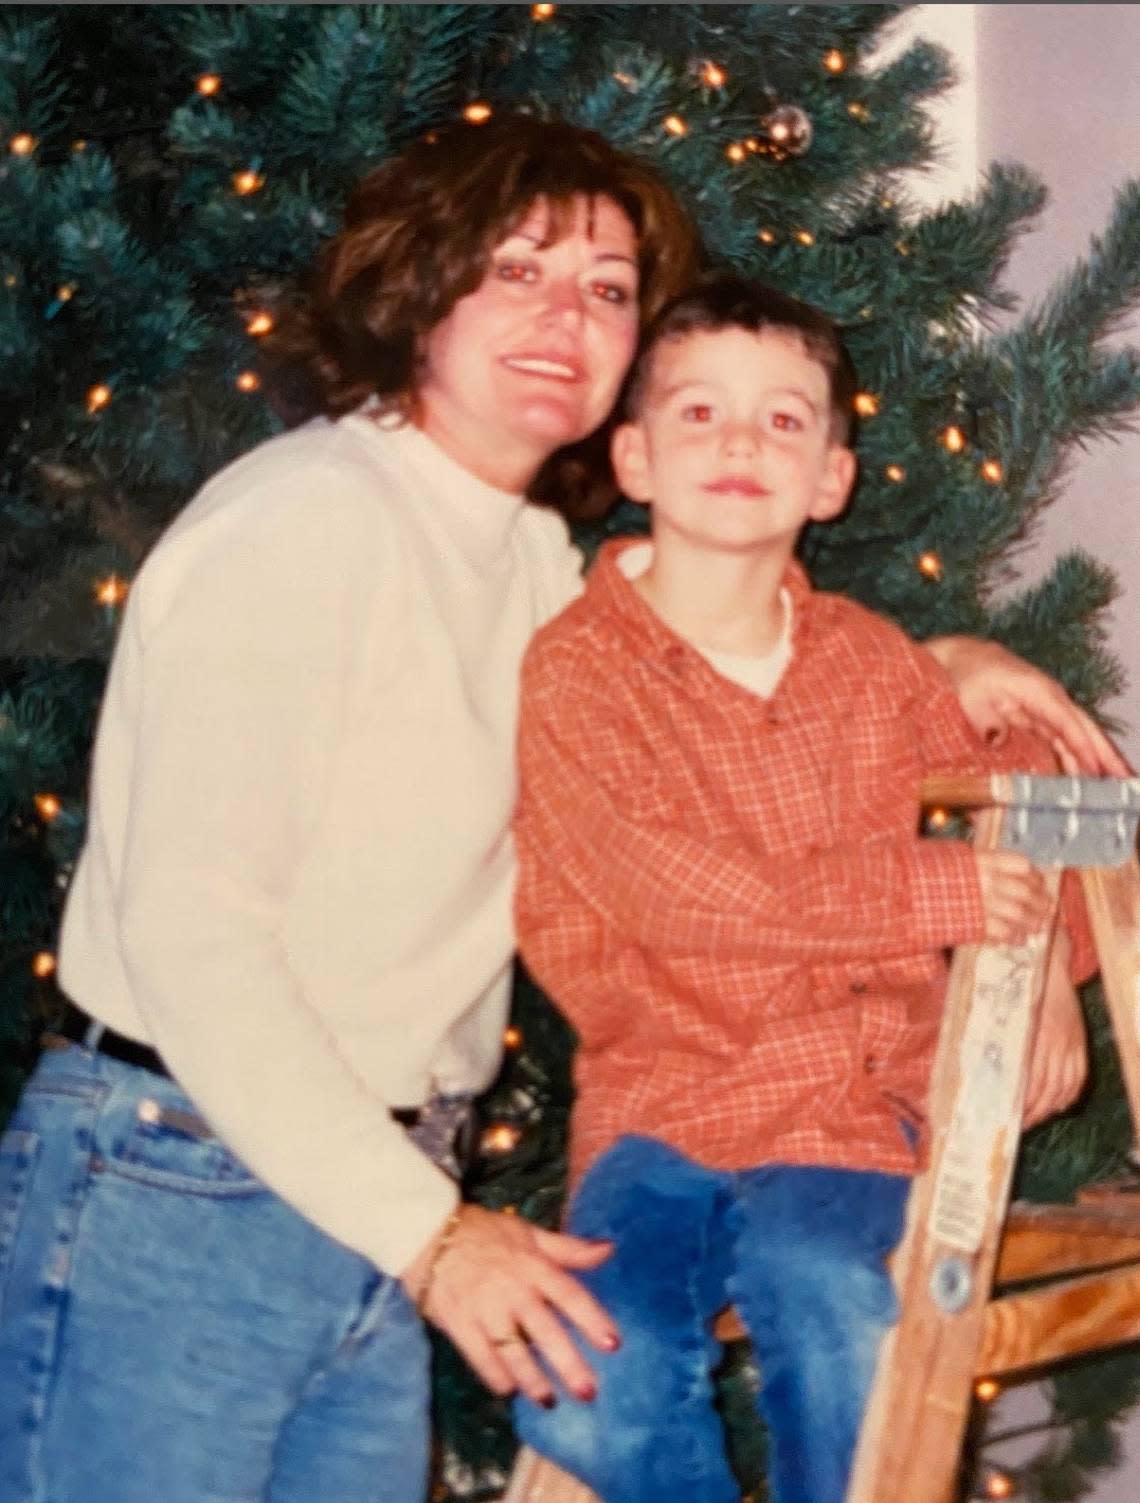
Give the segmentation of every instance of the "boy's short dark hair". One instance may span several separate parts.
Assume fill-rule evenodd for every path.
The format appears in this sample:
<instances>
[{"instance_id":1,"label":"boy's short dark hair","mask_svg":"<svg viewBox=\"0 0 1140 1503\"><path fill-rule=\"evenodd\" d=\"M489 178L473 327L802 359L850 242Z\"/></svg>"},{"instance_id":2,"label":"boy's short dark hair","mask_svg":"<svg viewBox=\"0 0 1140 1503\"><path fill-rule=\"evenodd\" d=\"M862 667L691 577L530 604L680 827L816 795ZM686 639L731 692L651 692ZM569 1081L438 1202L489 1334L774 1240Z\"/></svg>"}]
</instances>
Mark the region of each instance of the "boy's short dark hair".
<instances>
[{"instance_id":1,"label":"boy's short dark hair","mask_svg":"<svg viewBox=\"0 0 1140 1503\"><path fill-rule=\"evenodd\" d=\"M651 373L654 354L660 344L696 333L738 328L758 334L767 329L799 336L807 353L821 365L828 375L831 412L831 440L850 447L855 435L854 399L859 385L853 363L835 323L820 309L755 280L725 273L708 279L671 300L646 329L623 390L621 410L626 420L635 420L642 406Z\"/></svg>"}]
</instances>

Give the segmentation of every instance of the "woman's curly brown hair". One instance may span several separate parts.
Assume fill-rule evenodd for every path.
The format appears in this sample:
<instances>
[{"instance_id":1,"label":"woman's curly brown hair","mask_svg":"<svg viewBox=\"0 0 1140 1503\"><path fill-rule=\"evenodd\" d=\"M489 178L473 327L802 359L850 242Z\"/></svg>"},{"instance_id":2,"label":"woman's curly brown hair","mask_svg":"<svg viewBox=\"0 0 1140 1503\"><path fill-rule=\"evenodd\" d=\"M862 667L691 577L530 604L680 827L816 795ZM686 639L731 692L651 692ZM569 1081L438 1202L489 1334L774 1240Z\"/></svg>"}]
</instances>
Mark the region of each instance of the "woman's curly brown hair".
<instances>
[{"instance_id":1,"label":"woman's curly brown hair","mask_svg":"<svg viewBox=\"0 0 1140 1503\"><path fill-rule=\"evenodd\" d=\"M552 238L564 232L575 197L602 195L616 202L629 217L638 241L642 325L693 278L699 254L697 231L654 168L614 147L598 134L567 123L507 114L479 126L458 124L433 132L365 177L350 196L342 229L326 247L296 302L281 311L277 331L265 347L270 379L298 417L345 414L373 395L388 409L414 418L420 353L425 336L482 280L494 249L524 217L538 197L550 203ZM614 495L608 469L608 432L601 432L552 456L530 488L530 494L577 516L596 514Z\"/></svg>"}]
</instances>

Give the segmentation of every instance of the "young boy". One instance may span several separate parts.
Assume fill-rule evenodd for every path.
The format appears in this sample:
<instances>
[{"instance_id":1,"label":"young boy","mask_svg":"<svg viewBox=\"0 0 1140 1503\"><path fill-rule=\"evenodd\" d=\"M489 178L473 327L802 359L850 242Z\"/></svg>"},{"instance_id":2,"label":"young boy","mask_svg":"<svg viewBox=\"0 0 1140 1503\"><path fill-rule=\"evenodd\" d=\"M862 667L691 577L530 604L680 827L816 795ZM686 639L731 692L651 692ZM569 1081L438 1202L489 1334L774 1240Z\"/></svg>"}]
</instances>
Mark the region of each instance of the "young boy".
<instances>
[{"instance_id":1,"label":"young boy","mask_svg":"<svg viewBox=\"0 0 1140 1503\"><path fill-rule=\"evenodd\" d=\"M1044 926L1042 878L1020 857L918 838L916 793L925 772L992 768L999 759L971 730L938 667L896 628L849 600L814 592L792 554L804 523L829 521L843 510L857 468L849 445L855 374L834 326L819 312L759 285L724 277L674 302L651 330L632 373L612 455L622 490L652 508L652 542L622 540L604 547L583 597L537 635L523 666L518 925L524 959L581 1035L571 1147L573 1233L612 1240L613 1257L586 1279L623 1331L622 1350L600 1360L597 1399L517 1407L521 1437L590 1484L606 1503L736 1503L707 1375L718 1358L709 1322L731 1299L750 1330L759 1361L775 1503L841 1503L881 1335L897 1314L886 1259L899 1238L909 1181L924 1153L923 1105L946 977L945 948L965 941L1014 941ZM1070 1103L1084 1079L1084 1040L1062 933L1055 946L1026 1114L1038 1118ZM1001 749L1001 765L1041 766L1041 748L1022 736Z\"/></svg>"}]
</instances>

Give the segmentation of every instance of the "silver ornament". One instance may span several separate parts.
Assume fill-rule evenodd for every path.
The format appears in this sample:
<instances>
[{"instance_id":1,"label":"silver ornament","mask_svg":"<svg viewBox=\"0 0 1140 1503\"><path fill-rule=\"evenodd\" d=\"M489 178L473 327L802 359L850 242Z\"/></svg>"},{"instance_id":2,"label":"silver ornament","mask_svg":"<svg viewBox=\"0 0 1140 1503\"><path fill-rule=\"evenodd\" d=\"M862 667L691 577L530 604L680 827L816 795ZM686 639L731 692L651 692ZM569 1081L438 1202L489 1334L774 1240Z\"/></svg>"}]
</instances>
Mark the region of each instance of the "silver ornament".
<instances>
[{"instance_id":1,"label":"silver ornament","mask_svg":"<svg viewBox=\"0 0 1140 1503\"><path fill-rule=\"evenodd\" d=\"M778 157L801 156L808 152L813 138L813 127L810 117L800 106L785 104L776 107L761 120L772 155Z\"/></svg>"}]
</instances>

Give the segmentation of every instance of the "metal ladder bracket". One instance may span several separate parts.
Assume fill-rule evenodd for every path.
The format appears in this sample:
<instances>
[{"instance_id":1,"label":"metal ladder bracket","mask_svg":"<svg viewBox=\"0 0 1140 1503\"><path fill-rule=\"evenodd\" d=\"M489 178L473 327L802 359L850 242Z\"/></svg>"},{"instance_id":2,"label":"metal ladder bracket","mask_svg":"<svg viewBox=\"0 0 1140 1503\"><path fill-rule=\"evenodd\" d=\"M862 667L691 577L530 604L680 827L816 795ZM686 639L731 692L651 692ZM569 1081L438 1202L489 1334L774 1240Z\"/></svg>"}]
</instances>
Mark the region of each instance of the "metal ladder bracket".
<instances>
[{"instance_id":1,"label":"metal ladder bracket","mask_svg":"<svg viewBox=\"0 0 1140 1503\"><path fill-rule=\"evenodd\" d=\"M1017 774L1012 778L1013 796L1004 812L999 842L1000 848L1023 853L1039 867L1121 867L1135 851L1140 820L1140 777L1126 780Z\"/></svg>"}]
</instances>

